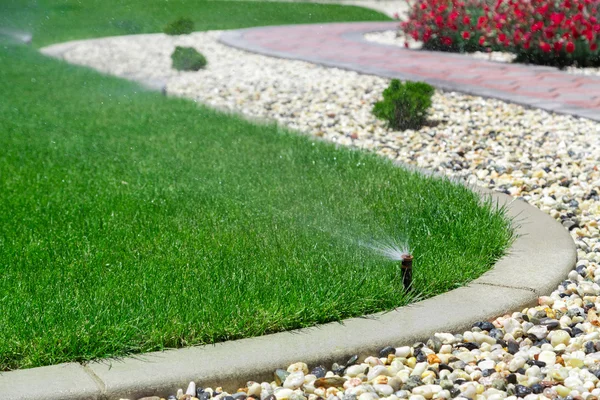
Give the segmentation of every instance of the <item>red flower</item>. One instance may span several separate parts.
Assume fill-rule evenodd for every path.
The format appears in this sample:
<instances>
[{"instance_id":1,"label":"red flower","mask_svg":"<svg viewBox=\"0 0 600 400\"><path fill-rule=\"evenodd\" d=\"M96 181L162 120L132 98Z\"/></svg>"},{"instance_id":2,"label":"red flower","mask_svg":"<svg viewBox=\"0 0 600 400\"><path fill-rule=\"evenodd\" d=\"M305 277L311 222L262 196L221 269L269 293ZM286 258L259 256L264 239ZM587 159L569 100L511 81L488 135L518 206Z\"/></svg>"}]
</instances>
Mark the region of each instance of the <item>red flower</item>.
<instances>
[{"instance_id":1,"label":"red flower","mask_svg":"<svg viewBox=\"0 0 600 400\"><path fill-rule=\"evenodd\" d=\"M464 16L463 19L463 23L467 25L470 24L470 17L468 16Z\"/></svg>"},{"instance_id":2,"label":"red flower","mask_svg":"<svg viewBox=\"0 0 600 400\"><path fill-rule=\"evenodd\" d=\"M486 24L487 20L488 19L484 16L480 16L478 19L477 26L478 29L482 27L482 26Z\"/></svg>"},{"instance_id":3,"label":"red flower","mask_svg":"<svg viewBox=\"0 0 600 400\"><path fill-rule=\"evenodd\" d=\"M420 6L421 9L423 10L427 9L427 4L426 2L422 2Z\"/></svg>"},{"instance_id":4,"label":"red flower","mask_svg":"<svg viewBox=\"0 0 600 400\"><path fill-rule=\"evenodd\" d=\"M429 29L427 29L423 35L423 40L424 42L428 42L432 35L432 31Z\"/></svg>"},{"instance_id":5,"label":"red flower","mask_svg":"<svg viewBox=\"0 0 600 400\"><path fill-rule=\"evenodd\" d=\"M546 29L544 32L546 38L548 39L552 39L554 36L555 32L551 29Z\"/></svg>"},{"instance_id":6,"label":"red flower","mask_svg":"<svg viewBox=\"0 0 600 400\"><path fill-rule=\"evenodd\" d=\"M505 42L506 40L506 34L502 33L501 32L498 36L498 40L501 42Z\"/></svg>"},{"instance_id":7,"label":"red flower","mask_svg":"<svg viewBox=\"0 0 600 400\"><path fill-rule=\"evenodd\" d=\"M467 31L463 31L462 34L462 38L466 40L470 38L470 33Z\"/></svg>"},{"instance_id":8,"label":"red flower","mask_svg":"<svg viewBox=\"0 0 600 400\"><path fill-rule=\"evenodd\" d=\"M482 46L483 46L485 42L485 38L484 36L480 36L479 41L479 45Z\"/></svg>"},{"instance_id":9,"label":"red flower","mask_svg":"<svg viewBox=\"0 0 600 400\"><path fill-rule=\"evenodd\" d=\"M550 21L551 20L553 25L556 26L560 25L563 21L565 17L565 14L563 13L552 13L550 17Z\"/></svg>"},{"instance_id":10,"label":"red flower","mask_svg":"<svg viewBox=\"0 0 600 400\"><path fill-rule=\"evenodd\" d=\"M540 46L541 50L545 52L550 52L551 50L551 45L545 42L540 42Z\"/></svg>"},{"instance_id":11,"label":"red flower","mask_svg":"<svg viewBox=\"0 0 600 400\"><path fill-rule=\"evenodd\" d=\"M591 43L590 46L590 50L592 51L596 51L598 48L598 44L594 42L595 43Z\"/></svg>"},{"instance_id":12,"label":"red flower","mask_svg":"<svg viewBox=\"0 0 600 400\"><path fill-rule=\"evenodd\" d=\"M449 37L445 36L441 38L441 41L443 45L448 46L452 45L452 39Z\"/></svg>"},{"instance_id":13,"label":"red flower","mask_svg":"<svg viewBox=\"0 0 600 400\"><path fill-rule=\"evenodd\" d=\"M566 51L569 53L573 53L575 49L575 46L573 42L569 41L566 45Z\"/></svg>"},{"instance_id":14,"label":"red flower","mask_svg":"<svg viewBox=\"0 0 600 400\"><path fill-rule=\"evenodd\" d=\"M585 31L583 35L585 36L588 41L588 42L592 42L593 38L593 33L591 29L589 29Z\"/></svg>"},{"instance_id":15,"label":"red flower","mask_svg":"<svg viewBox=\"0 0 600 400\"><path fill-rule=\"evenodd\" d=\"M517 31L514 34L513 39L513 43L515 44L519 44L521 42L522 38L521 32Z\"/></svg>"},{"instance_id":16,"label":"red flower","mask_svg":"<svg viewBox=\"0 0 600 400\"><path fill-rule=\"evenodd\" d=\"M559 41L560 42L555 42L553 46L555 52L559 52L562 48L563 47L563 43Z\"/></svg>"},{"instance_id":17,"label":"red flower","mask_svg":"<svg viewBox=\"0 0 600 400\"><path fill-rule=\"evenodd\" d=\"M531 26L531 31L534 32L541 30L542 30L544 25L542 21L539 21L535 23Z\"/></svg>"}]
</instances>

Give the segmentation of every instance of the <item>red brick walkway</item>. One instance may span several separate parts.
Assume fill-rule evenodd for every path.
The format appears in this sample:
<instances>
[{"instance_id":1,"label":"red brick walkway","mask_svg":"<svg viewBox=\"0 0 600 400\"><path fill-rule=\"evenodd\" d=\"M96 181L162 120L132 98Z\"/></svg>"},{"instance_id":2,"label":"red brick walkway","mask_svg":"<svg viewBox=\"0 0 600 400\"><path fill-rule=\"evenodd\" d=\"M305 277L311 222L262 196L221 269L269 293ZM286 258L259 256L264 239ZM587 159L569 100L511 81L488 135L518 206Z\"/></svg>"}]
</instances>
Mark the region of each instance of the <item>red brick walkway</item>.
<instances>
[{"instance_id":1,"label":"red brick walkway","mask_svg":"<svg viewBox=\"0 0 600 400\"><path fill-rule=\"evenodd\" d=\"M359 72L397 78L426 81L440 88L500 99L547 110L600 120L600 77L573 75L553 68L515 64L506 64L474 59L468 56L447 53L409 50L401 47L384 45L365 41L362 35L367 32L395 29L398 23L342 23L317 25L295 25L252 28L224 33L221 39L223 43L242 49L267 55L308 61L330 66L354 70Z\"/></svg>"}]
</instances>

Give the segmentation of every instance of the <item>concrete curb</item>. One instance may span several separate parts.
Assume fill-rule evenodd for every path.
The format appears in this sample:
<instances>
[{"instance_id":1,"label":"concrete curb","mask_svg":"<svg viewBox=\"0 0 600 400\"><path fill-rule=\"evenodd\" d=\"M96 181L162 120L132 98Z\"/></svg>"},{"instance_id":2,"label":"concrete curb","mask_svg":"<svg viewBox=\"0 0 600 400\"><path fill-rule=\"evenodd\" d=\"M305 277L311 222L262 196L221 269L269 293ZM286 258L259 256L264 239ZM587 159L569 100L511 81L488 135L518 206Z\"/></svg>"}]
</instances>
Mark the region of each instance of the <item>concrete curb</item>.
<instances>
[{"instance_id":1,"label":"concrete curb","mask_svg":"<svg viewBox=\"0 0 600 400\"><path fill-rule=\"evenodd\" d=\"M15 400L95 400L129 398L134 399L145 396L173 394L178 387L184 387L193 380L205 386L223 386L225 390L234 391L250 380L271 380L274 370L301 360L312 366L344 360L354 353L363 356L375 353L387 345L411 344L416 341L424 340L436 332L459 332L469 329L474 322L490 319L512 311L536 304L537 298L554 290L576 264L576 251L574 243L569 234L560 224L541 211L526 203L502 194L478 188L477 192L501 206L507 206L508 215L518 222L517 233L518 237L509 251L493 268L469 285L417 303L390 311L310 328L211 345L152 353L116 360L103 360L85 365L74 363L7 372L0 375L0 393L3 398Z\"/></svg>"},{"instance_id":2,"label":"concrete curb","mask_svg":"<svg viewBox=\"0 0 600 400\"><path fill-rule=\"evenodd\" d=\"M299 60L313 63L318 65L355 71L360 73L404 80L424 81L442 90L459 92L486 98L492 98L528 107L541 109L559 114L572 115L593 120L600 121L600 116L596 110L579 107L556 100L542 100L522 95L508 93L467 84L426 77L415 74L391 71L379 65L358 65L352 62L334 61L314 55L300 54L266 48L256 44L247 42L244 38L244 34L255 30L280 28L286 26L271 26L225 31L218 40L224 44L237 49L284 59ZM357 43L367 46L397 49L397 46L371 42L364 39L364 34L389 30L397 28L398 21L376 23L377 27L364 28L340 34L340 38L352 43ZM543 72L557 72L556 68L530 65L527 69ZM468 60L468 56L450 53L444 53L444 57L460 60ZM436 54L435 52L420 50L417 53ZM487 63L499 64L492 61L478 60ZM363 23L353 23L358 26Z\"/></svg>"}]
</instances>

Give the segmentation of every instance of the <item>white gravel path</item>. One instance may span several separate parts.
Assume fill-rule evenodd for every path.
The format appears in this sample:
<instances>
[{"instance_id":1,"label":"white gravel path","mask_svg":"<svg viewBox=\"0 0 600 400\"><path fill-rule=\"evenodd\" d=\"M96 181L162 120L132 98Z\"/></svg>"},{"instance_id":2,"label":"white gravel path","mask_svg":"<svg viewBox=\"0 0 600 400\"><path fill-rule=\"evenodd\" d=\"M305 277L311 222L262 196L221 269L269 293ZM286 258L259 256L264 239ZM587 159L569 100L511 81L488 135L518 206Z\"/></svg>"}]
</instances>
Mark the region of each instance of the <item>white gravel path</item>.
<instances>
[{"instance_id":1,"label":"white gravel path","mask_svg":"<svg viewBox=\"0 0 600 400\"><path fill-rule=\"evenodd\" d=\"M260 118L275 120L292 128L342 144L369 149L389 158L471 180L521 198L551 215L568 228L578 247L578 269L570 273L565 283L549 296L540 298L540 306L494 320L493 329L482 326L460 335L442 334L422 348L397 348L386 358L371 357L347 376L342 389L315 390L316 374L310 374L304 365L290 366L294 381L283 389L274 384L250 384L246 392L258 400L274 399L317 400L317 395L331 400L364 400L409 398L415 400L451 398L460 393L471 399L516 400L515 392L529 400L547 400L557 398L596 400L600 394L600 353L600 323L596 311L600 306L600 233L598 229L600 214L600 123L457 93L436 92L429 126L416 131L393 132L385 129L384 124L371 116L370 109L388 83L387 79L295 61L274 59L229 48L216 42L219 32L207 32L172 38L161 34L109 38L58 45L43 49L44 53L61 57L70 62L89 66L110 74L137 80L165 80L168 94L188 97L202 103ZM194 46L208 58L208 69L197 72L179 73L170 69L170 55L176 45ZM360 370L370 366L372 371L384 363L386 367L363 382ZM439 368L440 361L452 363L453 373ZM534 384L542 384L543 394L530 393ZM410 376L421 377L412 383ZM473 343L466 349L463 342ZM426 368L437 371L433 376Z\"/></svg>"}]
</instances>

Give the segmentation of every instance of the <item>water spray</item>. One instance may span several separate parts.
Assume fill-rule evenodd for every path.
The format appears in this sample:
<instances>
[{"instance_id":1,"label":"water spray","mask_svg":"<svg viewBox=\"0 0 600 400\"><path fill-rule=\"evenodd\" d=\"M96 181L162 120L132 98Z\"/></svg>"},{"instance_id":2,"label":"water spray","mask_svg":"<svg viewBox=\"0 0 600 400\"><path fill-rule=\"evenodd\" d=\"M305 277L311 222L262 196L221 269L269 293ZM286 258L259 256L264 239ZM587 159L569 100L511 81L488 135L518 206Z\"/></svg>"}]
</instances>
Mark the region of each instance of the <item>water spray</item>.
<instances>
[{"instance_id":1,"label":"water spray","mask_svg":"<svg viewBox=\"0 0 600 400\"><path fill-rule=\"evenodd\" d=\"M398 279L398 275L401 275L403 286L406 292L412 289L412 274L413 258L414 258L409 249L408 244L400 244L387 241L389 242L370 242L372 243L359 242L360 244L373 250L391 260L400 262L399 268L396 272L396 279Z\"/></svg>"}]
</instances>

